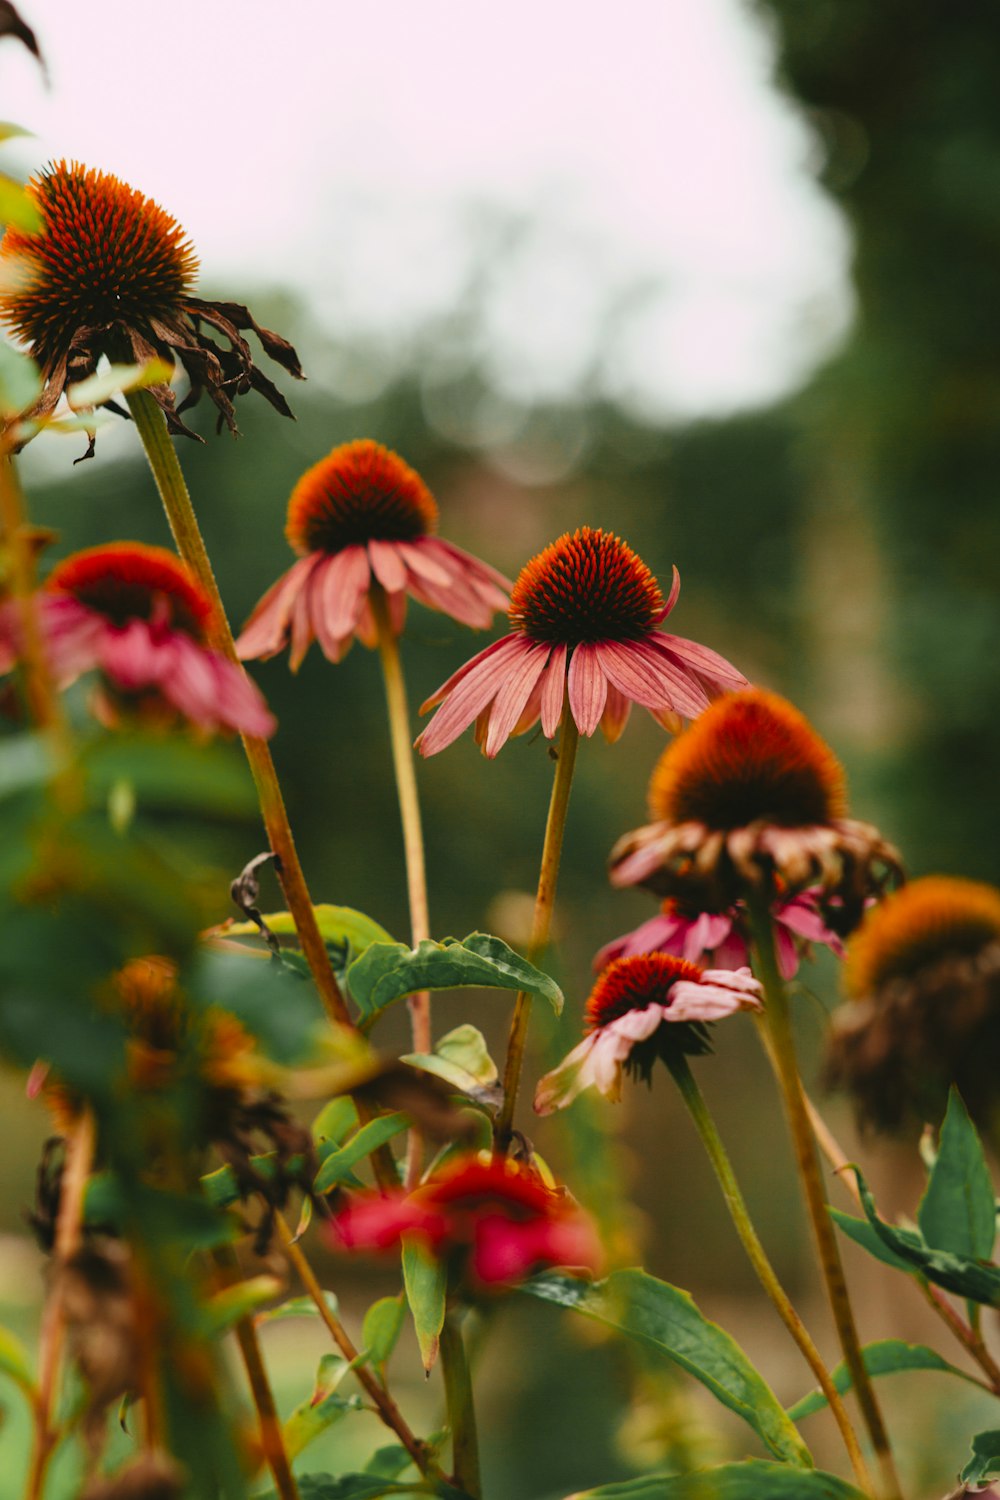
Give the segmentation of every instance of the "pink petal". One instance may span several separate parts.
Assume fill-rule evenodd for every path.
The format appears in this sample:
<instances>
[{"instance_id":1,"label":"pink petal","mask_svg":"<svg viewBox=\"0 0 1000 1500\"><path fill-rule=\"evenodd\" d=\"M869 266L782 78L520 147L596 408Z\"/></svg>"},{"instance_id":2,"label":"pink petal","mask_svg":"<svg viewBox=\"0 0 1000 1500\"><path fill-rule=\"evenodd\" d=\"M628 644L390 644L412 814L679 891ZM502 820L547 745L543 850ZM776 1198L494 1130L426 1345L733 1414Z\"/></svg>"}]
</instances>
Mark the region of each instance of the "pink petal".
<instances>
[{"instance_id":1,"label":"pink petal","mask_svg":"<svg viewBox=\"0 0 1000 1500\"><path fill-rule=\"evenodd\" d=\"M598 1039L596 1032L592 1032L571 1051L556 1068L544 1075L537 1085L534 1101L534 1111L540 1115L547 1115L570 1104L593 1080L587 1065Z\"/></svg>"},{"instance_id":2,"label":"pink petal","mask_svg":"<svg viewBox=\"0 0 1000 1500\"><path fill-rule=\"evenodd\" d=\"M548 738L552 738L558 729L562 716L566 687L566 663L567 649L565 645L557 645L551 650L541 685L540 715L543 734Z\"/></svg>"},{"instance_id":3,"label":"pink petal","mask_svg":"<svg viewBox=\"0 0 1000 1500\"><path fill-rule=\"evenodd\" d=\"M355 1199L330 1221L330 1236L334 1244L350 1249L387 1249L398 1243L404 1234L415 1233L437 1244L447 1235L448 1224L444 1215L399 1192L380 1195L373 1194Z\"/></svg>"},{"instance_id":4,"label":"pink petal","mask_svg":"<svg viewBox=\"0 0 1000 1500\"><path fill-rule=\"evenodd\" d=\"M672 572L672 583L670 591L663 607L656 616L656 623L660 622L668 616L676 605L680 590L680 579L678 569L673 565Z\"/></svg>"},{"instance_id":5,"label":"pink petal","mask_svg":"<svg viewBox=\"0 0 1000 1500\"><path fill-rule=\"evenodd\" d=\"M242 670L216 652L210 652L216 682L215 713L217 725L252 737L267 738L273 734L278 724L269 709L259 689Z\"/></svg>"},{"instance_id":6,"label":"pink petal","mask_svg":"<svg viewBox=\"0 0 1000 1500\"><path fill-rule=\"evenodd\" d=\"M601 731L608 743L614 743L619 739L625 728L631 711L631 702L614 684L609 682L605 709L600 722Z\"/></svg>"},{"instance_id":7,"label":"pink petal","mask_svg":"<svg viewBox=\"0 0 1000 1500\"><path fill-rule=\"evenodd\" d=\"M725 914L701 913L690 925L685 942L682 956L690 961L698 961L705 952L712 952L721 946L729 936L732 929L732 918Z\"/></svg>"},{"instance_id":8,"label":"pink petal","mask_svg":"<svg viewBox=\"0 0 1000 1500\"><path fill-rule=\"evenodd\" d=\"M427 544L435 540L431 538L421 538L411 542L401 542L396 544L399 554L413 573L438 586L448 586L453 576L451 568L446 565L446 560L439 555L438 549Z\"/></svg>"},{"instance_id":9,"label":"pink petal","mask_svg":"<svg viewBox=\"0 0 1000 1500\"><path fill-rule=\"evenodd\" d=\"M444 538L432 536L423 539L424 555L446 556L450 564L449 571L459 572L478 588L493 590L503 596L503 603L496 607L505 610L508 604L507 596L514 585L511 580L476 556L465 551Z\"/></svg>"},{"instance_id":10,"label":"pink petal","mask_svg":"<svg viewBox=\"0 0 1000 1500\"><path fill-rule=\"evenodd\" d=\"M775 950L778 969L781 978L786 981L794 977L799 966L799 955L794 940L789 932L782 927L776 925L774 929Z\"/></svg>"},{"instance_id":11,"label":"pink petal","mask_svg":"<svg viewBox=\"0 0 1000 1500\"><path fill-rule=\"evenodd\" d=\"M408 589L412 597L425 605L475 629L483 629L490 625L497 607L493 604L484 603L480 596L462 580L454 580L445 585L430 582L411 573L408 576Z\"/></svg>"},{"instance_id":12,"label":"pink petal","mask_svg":"<svg viewBox=\"0 0 1000 1500\"><path fill-rule=\"evenodd\" d=\"M480 653L451 680L457 682L429 725L415 742L424 757L437 753L455 740L483 711L503 687L509 672L518 660L533 649L525 636L519 634L506 637Z\"/></svg>"},{"instance_id":13,"label":"pink petal","mask_svg":"<svg viewBox=\"0 0 1000 1500\"><path fill-rule=\"evenodd\" d=\"M322 572L322 576L315 603L315 613L322 609L326 637L332 641L351 636L356 629L363 604L369 588L371 575L367 551L363 546L355 545L344 549L327 560Z\"/></svg>"},{"instance_id":14,"label":"pink petal","mask_svg":"<svg viewBox=\"0 0 1000 1500\"><path fill-rule=\"evenodd\" d=\"M574 720L580 732L588 737L594 733L605 707L608 683L595 645L586 643L576 647L571 657L568 674L568 689L570 705Z\"/></svg>"},{"instance_id":15,"label":"pink petal","mask_svg":"<svg viewBox=\"0 0 1000 1500\"><path fill-rule=\"evenodd\" d=\"M806 890L774 910L775 921L809 941L830 946L840 956L843 952L843 945L838 935L826 926L817 908L814 894Z\"/></svg>"},{"instance_id":16,"label":"pink petal","mask_svg":"<svg viewBox=\"0 0 1000 1500\"><path fill-rule=\"evenodd\" d=\"M494 758L507 739L519 719L548 660L549 646L533 645L527 648L505 673L504 681L493 702L484 750L486 758Z\"/></svg>"},{"instance_id":17,"label":"pink petal","mask_svg":"<svg viewBox=\"0 0 1000 1500\"><path fill-rule=\"evenodd\" d=\"M688 956L682 951L689 924L685 919L661 913L603 947L594 957L593 968L596 973L602 970L617 958L653 952L663 952L679 956Z\"/></svg>"},{"instance_id":18,"label":"pink petal","mask_svg":"<svg viewBox=\"0 0 1000 1500\"><path fill-rule=\"evenodd\" d=\"M291 612L299 592L306 584L310 574L320 559L321 554L312 554L298 560L265 594L254 609L236 643L237 652L242 659L267 658L281 650L287 640Z\"/></svg>"},{"instance_id":19,"label":"pink petal","mask_svg":"<svg viewBox=\"0 0 1000 1500\"><path fill-rule=\"evenodd\" d=\"M656 1032L665 1018L664 1007L656 1004L652 1004L644 1008L631 1010L609 1022L602 1030L603 1034L611 1033L629 1043L625 1053L630 1053L635 1042L646 1040Z\"/></svg>"},{"instance_id":20,"label":"pink petal","mask_svg":"<svg viewBox=\"0 0 1000 1500\"><path fill-rule=\"evenodd\" d=\"M295 598L291 616L291 632L289 665L292 672L297 671L314 638L312 623L312 610L311 595L316 585L317 575L314 571L307 581L304 587Z\"/></svg>"},{"instance_id":21,"label":"pink petal","mask_svg":"<svg viewBox=\"0 0 1000 1500\"><path fill-rule=\"evenodd\" d=\"M178 633L172 638L169 670L164 672L160 685L165 697L183 714L195 724L205 728L215 728L219 721L217 715L217 680L211 653L189 638Z\"/></svg>"},{"instance_id":22,"label":"pink petal","mask_svg":"<svg viewBox=\"0 0 1000 1500\"><path fill-rule=\"evenodd\" d=\"M730 688L737 689L749 686L748 680L729 662L719 654L698 643L663 632L657 632L658 641L669 649L671 655L703 675Z\"/></svg>"},{"instance_id":23,"label":"pink petal","mask_svg":"<svg viewBox=\"0 0 1000 1500\"><path fill-rule=\"evenodd\" d=\"M761 1010L760 985L751 980L752 989L735 982L739 974L722 970L707 971L700 981L678 980L671 988L669 1005L665 1018L672 1022L708 1022L723 1018L744 1009Z\"/></svg>"},{"instance_id":24,"label":"pink petal","mask_svg":"<svg viewBox=\"0 0 1000 1500\"><path fill-rule=\"evenodd\" d=\"M462 680L482 662L512 641L523 639L521 635L509 634L495 641L471 658L440 686L435 693L420 705L419 713L424 714L447 698Z\"/></svg>"},{"instance_id":25,"label":"pink petal","mask_svg":"<svg viewBox=\"0 0 1000 1500\"><path fill-rule=\"evenodd\" d=\"M368 541L367 549L372 571L379 582L388 593L400 592L407 586L408 570L396 543L377 540Z\"/></svg>"},{"instance_id":26,"label":"pink petal","mask_svg":"<svg viewBox=\"0 0 1000 1500\"><path fill-rule=\"evenodd\" d=\"M126 692L138 691L150 686L157 686L170 660L169 646L164 655L164 641L153 641L149 625L145 620L132 619L123 627L114 626L105 621L98 645L98 664L117 687Z\"/></svg>"},{"instance_id":27,"label":"pink petal","mask_svg":"<svg viewBox=\"0 0 1000 1500\"><path fill-rule=\"evenodd\" d=\"M659 703L644 705L657 710L674 710L690 718L697 717L709 703L709 699L697 675L662 647L660 634L655 632L643 639L630 644L628 648L636 659L640 659L658 685Z\"/></svg>"},{"instance_id":28,"label":"pink petal","mask_svg":"<svg viewBox=\"0 0 1000 1500\"><path fill-rule=\"evenodd\" d=\"M709 702L700 691L698 700L692 696L692 688L677 668L665 663L648 643L656 637L650 637L643 640L628 642L599 642L596 647L606 677L624 696L650 710L686 708L697 703L696 714Z\"/></svg>"}]
</instances>

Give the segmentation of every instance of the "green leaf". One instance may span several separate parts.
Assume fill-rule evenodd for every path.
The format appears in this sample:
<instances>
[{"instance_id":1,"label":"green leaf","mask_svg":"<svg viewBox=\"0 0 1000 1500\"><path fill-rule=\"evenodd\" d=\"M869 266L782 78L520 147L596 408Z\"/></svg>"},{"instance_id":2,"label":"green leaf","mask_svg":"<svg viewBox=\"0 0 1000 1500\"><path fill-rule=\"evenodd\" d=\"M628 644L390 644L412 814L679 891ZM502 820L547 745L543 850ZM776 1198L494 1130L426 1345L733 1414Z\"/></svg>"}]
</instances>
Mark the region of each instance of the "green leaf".
<instances>
[{"instance_id":1,"label":"green leaf","mask_svg":"<svg viewBox=\"0 0 1000 1500\"><path fill-rule=\"evenodd\" d=\"M312 1123L311 1131L314 1141L327 1141L338 1147L358 1125L358 1117L356 1105L349 1095L334 1097L323 1107Z\"/></svg>"},{"instance_id":2,"label":"green leaf","mask_svg":"<svg viewBox=\"0 0 1000 1500\"><path fill-rule=\"evenodd\" d=\"M301 1317L312 1317L320 1315L312 1296L296 1296L273 1308L268 1309L258 1315L256 1322L275 1321ZM327 1306L333 1314L337 1315L339 1306L337 1296L331 1291L325 1291L323 1295Z\"/></svg>"},{"instance_id":3,"label":"green leaf","mask_svg":"<svg viewBox=\"0 0 1000 1500\"><path fill-rule=\"evenodd\" d=\"M6 1329L0 1327L0 1373L7 1375L29 1396L35 1392L35 1381L27 1351L13 1333Z\"/></svg>"},{"instance_id":4,"label":"green leaf","mask_svg":"<svg viewBox=\"0 0 1000 1500\"><path fill-rule=\"evenodd\" d=\"M334 1391L317 1399L313 1396L293 1410L283 1426L284 1445L289 1458L294 1459L311 1442L350 1413L364 1409L364 1404L359 1396L342 1396Z\"/></svg>"},{"instance_id":5,"label":"green leaf","mask_svg":"<svg viewBox=\"0 0 1000 1500\"><path fill-rule=\"evenodd\" d=\"M169 738L119 734L103 737L88 746L82 757L91 795L103 804L115 786L125 781L132 785L139 807L160 811L199 813L216 819L250 817L256 809L256 794L243 757L231 746L220 743L204 745L180 736Z\"/></svg>"},{"instance_id":6,"label":"green leaf","mask_svg":"<svg viewBox=\"0 0 1000 1500\"><path fill-rule=\"evenodd\" d=\"M35 235L43 229L43 222L37 207L26 194L23 187L5 174L0 174L0 223L14 226L28 234Z\"/></svg>"},{"instance_id":7,"label":"green leaf","mask_svg":"<svg viewBox=\"0 0 1000 1500\"><path fill-rule=\"evenodd\" d=\"M216 1005L232 1012L259 1041L269 1057L281 1065L294 1065L311 1059L316 1051L319 1037L329 1038L337 1035L323 1019L320 1003L311 985L303 982L276 964L245 954L212 951L200 953L183 981L185 989L205 1006Z\"/></svg>"},{"instance_id":8,"label":"green leaf","mask_svg":"<svg viewBox=\"0 0 1000 1500\"><path fill-rule=\"evenodd\" d=\"M828 1207L828 1211L842 1232L866 1250L876 1259L894 1268L912 1275L917 1273L917 1269L911 1262L896 1254L886 1245L866 1219L858 1219L832 1207Z\"/></svg>"},{"instance_id":9,"label":"green leaf","mask_svg":"<svg viewBox=\"0 0 1000 1500\"><path fill-rule=\"evenodd\" d=\"M431 1254L419 1238L411 1236L403 1236L402 1263L405 1292L412 1315L425 1373L429 1373L437 1359L440 1336L444 1321L446 1305L447 1275L443 1263Z\"/></svg>"},{"instance_id":10,"label":"green leaf","mask_svg":"<svg viewBox=\"0 0 1000 1500\"><path fill-rule=\"evenodd\" d=\"M951 1364L929 1347L896 1339L889 1339L872 1343L863 1347L862 1354L865 1367L870 1375L875 1376L912 1371L937 1371L952 1374L972 1383L978 1384L968 1373ZM788 1416L796 1423L827 1406L826 1397L819 1389L811 1392L788 1409ZM842 1396L852 1387L851 1375L843 1360L830 1372L835 1387Z\"/></svg>"},{"instance_id":11,"label":"green leaf","mask_svg":"<svg viewBox=\"0 0 1000 1500\"><path fill-rule=\"evenodd\" d=\"M314 1188L317 1193L324 1193L335 1185L344 1181L351 1175L351 1170L357 1163L409 1127L411 1117L401 1112L380 1116L364 1125L341 1147L326 1157L315 1179Z\"/></svg>"},{"instance_id":12,"label":"green leaf","mask_svg":"<svg viewBox=\"0 0 1000 1500\"><path fill-rule=\"evenodd\" d=\"M722 1328L704 1317L688 1293L637 1269L616 1271L603 1282L590 1284L555 1273L533 1278L520 1289L546 1301L583 1313L673 1360L707 1387L718 1400L742 1417L757 1433L775 1456L787 1463L811 1469L812 1457L776 1396L736 1342Z\"/></svg>"},{"instance_id":13,"label":"green leaf","mask_svg":"<svg viewBox=\"0 0 1000 1500\"><path fill-rule=\"evenodd\" d=\"M918 1222L925 1241L931 1247L979 1260L988 1260L992 1253L996 1229L996 1200L990 1174L979 1137L956 1089L952 1087L940 1136L938 1155L918 1211Z\"/></svg>"},{"instance_id":14,"label":"green leaf","mask_svg":"<svg viewBox=\"0 0 1000 1500\"><path fill-rule=\"evenodd\" d=\"M666 1475L648 1475L575 1493L567 1500L863 1500L862 1492L832 1474L815 1470L805 1471L764 1460L749 1460L680 1476Z\"/></svg>"},{"instance_id":15,"label":"green leaf","mask_svg":"<svg viewBox=\"0 0 1000 1500\"><path fill-rule=\"evenodd\" d=\"M375 920L350 907L321 902L313 907L319 930L325 942L350 949L355 958L373 943L393 943L391 935ZM288 911L265 914L264 921L277 936L295 936L297 931L293 918ZM259 930L252 921L231 924L226 931L231 936L257 935Z\"/></svg>"},{"instance_id":16,"label":"green leaf","mask_svg":"<svg viewBox=\"0 0 1000 1500\"><path fill-rule=\"evenodd\" d=\"M433 1496L443 1500L471 1500L464 1492L443 1481L434 1482L414 1480L397 1483L379 1476L365 1473L352 1473L335 1476L317 1473L295 1476L301 1500L379 1500L386 1496ZM278 1500L277 1493L271 1490L259 1500Z\"/></svg>"},{"instance_id":17,"label":"green leaf","mask_svg":"<svg viewBox=\"0 0 1000 1500\"><path fill-rule=\"evenodd\" d=\"M374 943L349 967L346 983L359 1009L361 1025L369 1025L387 1005L416 991L476 987L523 991L547 999L557 1014L562 1010L563 994L553 980L525 960L498 938L475 932L462 940L446 939L440 943L425 939L414 950L401 943Z\"/></svg>"},{"instance_id":18,"label":"green leaf","mask_svg":"<svg viewBox=\"0 0 1000 1500\"><path fill-rule=\"evenodd\" d=\"M365 1315L362 1330L362 1346L367 1357L377 1366L384 1365L394 1350L402 1329L405 1313L405 1304L403 1294L381 1298L371 1305Z\"/></svg>"},{"instance_id":19,"label":"green leaf","mask_svg":"<svg viewBox=\"0 0 1000 1500\"><path fill-rule=\"evenodd\" d=\"M377 1450L365 1466L365 1474L391 1480L395 1480L413 1464L412 1456L401 1444L390 1444Z\"/></svg>"},{"instance_id":20,"label":"green leaf","mask_svg":"<svg viewBox=\"0 0 1000 1500\"><path fill-rule=\"evenodd\" d=\"M963 1469L959 1477L961 1482L967 1485L978 1484L985 1484L1000 1477L1000 1430L995 1429L979 1433L972 1440L972 1457Z\"/></svg>"},{"instance_id":21,"label":"green leaf","mask_svg":"<svg viewBox=\"0 0 1000 1500\"><path fill-rule=\"evenodd\" d=\"M435 1045L434 1052L440 1058L454 1064L472 1077L480 1087L488 1087L497 1082L499 1075L497 1066L490 1055L483 1033L473 1025L463 1024L444 1035Z\"/></svg>"},{"instance_id":22,"label":"green leaf","mask_svg":"<svg viewBox=\"0 0 1000 1500\"><path fill-rule=\"evenodd\" d=\"M208 1336L215 1336L231 1328L244 1318L254 1314L267 1302L271 1301L281 1293L284 1284L275 1276L260 1275L237 1283L216 1293L204 1304L202 1310L203 1326Z\"/></svg>"},{"instance_id":23,"label":"green leaf","mask_svg":"<svg viewBox=\"0 0 1000 1500\"><path fill-rule=\"evenodd\" d=\"M884 1244L903 1259L922 1272L927 1279L960 1296L987 1305L1000 1305L1000 1269L942 1250L929 1247L920 1232L892 1227L878 1217L873 1197L860 1170L854 1167L863 1209L870 1224Z\"/></svg>"}]
</instances>

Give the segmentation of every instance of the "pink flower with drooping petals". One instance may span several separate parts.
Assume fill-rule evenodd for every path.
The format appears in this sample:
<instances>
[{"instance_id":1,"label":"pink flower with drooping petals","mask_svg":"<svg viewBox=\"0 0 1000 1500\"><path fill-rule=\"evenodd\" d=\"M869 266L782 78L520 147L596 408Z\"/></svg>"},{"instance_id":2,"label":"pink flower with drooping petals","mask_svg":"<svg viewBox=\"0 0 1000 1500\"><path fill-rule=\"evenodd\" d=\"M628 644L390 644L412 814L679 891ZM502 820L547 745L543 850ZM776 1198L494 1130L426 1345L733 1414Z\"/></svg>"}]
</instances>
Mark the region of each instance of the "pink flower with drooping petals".
<instances>
[{"instance_id":1,"label":"pink flower with drooping petals","mask_svg":"<svg viewBox=\"0 0 1000 1500\"><path fill-rule=\"evenodd\" d=\"M619 1101L625 1071L649 1079L656 1057L710 1051L705 1024L744 1010L762 1009L762 990L748 968L707 970L682 958L660 952L617 958L600 974L585 1007L586 1036L557 1067L539 1081L533 1106L538 1114L548 1114L571 1103L584 1089L592 1085L613 1102Z\"/></svg>"},{"instance_id":2,"label":"pink flower with drooping petals","mask_svg":"<svg viewBox=\"0 0 1000 1500\"><path fill-rule=\"evenodd\" d=\"M297 670L314 638L329 661L340 662L356 636L369 648L377 644L377 627L369 599L373 587L385 591L390 626L397 635L403 629L407 595L474 628L488 627L497 611L506 609L510 581L484 563L433 533L438 507L420 476L396 454L369 439L340 445L299 479L290 499L285 535L300 558L259 601L236 644L242 659L269 658L291 643L291 670Z\"/></svg>"},{"instance_id":3,"label":"pink flower with drooping petals","mask_svg":"<svg viewBox=\"0 0 1000 1500\"><path fill-rule=\"evenodd\" d=\"M241 669L207 644L215 610L181 559L165 549L127 542L91 548L72 555L56 566L33 601L46 656L57 686L67 686L84 673L97 668L103 676L102 716L114 719L122 706L159 717L166 708L204 731L231 730L254 736L269 736L276 726L260 692ZM16 602L10 601L0 609L0 671L7 671L21 655L21 616Z\"/></svg>"},{"instance_id":4,"label":"pink flower with drooping petals","mask_svg":"<svg viewBox=\"0 0 1000 1500\"><path fill-rule=\"evenodd\" d=\"M604 946L593 959L594 971L601 971L617 958L652 952L662 952L720 969L740 969L750 964L750 945L746 927L748 916L744 902L738 902L723 913L696 913L671 897L662 902L660 914ZM796 974L802 953L807 955L811 944L827 945L841 959L845 950L840 938L825 924L819 910L817 890L812 889L775 904L772 911L777 957L782 978L788 980Z\"/></svg>"},{"instance_id":5,"label":"pink flower with drooping petals","mask_svg":"<svg viewBox=\"0 0 1000 1500\"><path fill-rule=\"evenodd\" d=\"M581 733L590 737L599 725L609 742L621 735L635 701L668 727L678 728L678 716L696 717L720 691L746 686L746 680L728 661L706 647L657 629L676 604L680 585L676 568L666 602L650 570L621 539L610 533L587 527L565 534L526 564L514 585L508 614L513 631L471 659L422 705L421 712L442 705L416 743L425 757L446 748L475 720L477 741L488 758L494 757L510 736L523 733L541 719L543 733L551 739L559 726L567 693L574 722Z\"/></svg>"},{"instance_id":6,"label":"pink flower with drooping petals","mask_svg":"<svg viewBox=\"0 0 1000 1500\"><path fill-rule=\"evenodd\" d=\"M473 1156L461 1159L430 1178L411 1193L358 1194L330 1223L334 1244L351 1249L387 1249L411 1233L421 1238L435 1255L448 1260L456 1275L478 1288L517 1283L537 1269L558 1266L598 1270L602 1259L598 1236L589 1218L564 1190L549 1188L534 1169L522 1163Z\"/></svg>"}]
</instances>

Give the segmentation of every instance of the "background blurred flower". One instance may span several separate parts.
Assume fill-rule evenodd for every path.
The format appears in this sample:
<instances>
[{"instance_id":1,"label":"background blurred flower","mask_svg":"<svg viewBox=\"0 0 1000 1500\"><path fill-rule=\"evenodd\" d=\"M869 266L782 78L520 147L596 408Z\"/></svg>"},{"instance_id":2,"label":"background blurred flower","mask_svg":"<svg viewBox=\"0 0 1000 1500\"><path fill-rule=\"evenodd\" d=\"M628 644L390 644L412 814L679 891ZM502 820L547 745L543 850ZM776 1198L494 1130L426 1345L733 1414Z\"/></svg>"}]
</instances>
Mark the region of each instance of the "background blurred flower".
<instances>
[{"instance_id":1,"label":"background blurred flower","mask_svg":"<svg viewBox=\"0 0 1000 1500\"><path fill-rule=\"evenodd\" d=\"M555 1069L540 1080L535 1097L535 1111L544 1115L570 1104L582 1090L592 1085L615 1103L620 1099L623 1073L628 1072L648 1080L655 1060L676 1053L698 1054L710 1050L705 1024L740 1011L761 1009L761 989L748 968L709 970L667 953L646 953L616 959L600 975L585 1005L585 1024L589 1035Z\"/></svg>"},{"instance_id":2,"label":"background blurred flower","mask_svg":"<svg viewBox=\"0 0 1000 1500\"><path fill-rule=\"evenodd\" d=\"M488 627L496 611L507 608L508 578L435 534L438 506L420 476L395 453L368 439L339 446L300 478L289 501L286 537L301 559L260 599L236 645L243 659L272 657L291 641L291 668L296 671L315 637L329 660L340 662L356 637L371 648L377 643L377 627L368 598L373 587L385 590L391 627L398 635L404 626L407 594L473 628Z\"/></svg>"},{"instance_id":3,"label":"background blurred flower","mask_svg":"<svg viewBox=\"0 0 1000 1500\"><path fill-rule=\"evenodd\" d=\"M649 709L659 721L676 728L678 714L694 717L722 690L745 685L746 680L729 662L707 648L656 629L675 606L681 584L675 567L670 595L665 602L651 571L619 537L605 531L584 527L563 535L524 566L513 587L508 614L513 631L466 663L422 705L421 712L443 705L416 742L424 756L439 752L476 720L476 740L491 759L512 734L522 734L541 719L543 733L551 739L559 726L566 694L577 730L589 737L600 724L609 741L621 736L634 701Z\"/></svg>"},{"instance_id":4,"label":"background blurred flower","mask_svg":"<svg viewBox=\"0 0 1000 1500\"><path fill-rule=\"evenodd\" d=\"M295 351L287 341L257 324L245 305L207 301L192 296L198 263L194 249L177 222L155 203L114 176L73 162L59 161L32 178L25 189L44 221L38 236L9 225L0 246L0 321L24 342L41 369L44 383L41 395L23 415L33 417L51 413L67 386L94 374L101 356L131 364L158 357L183 364L192 386L179 408L168 384L150 387L172 431L195 437L177 413L194 404L205 389L230 431L236 432L233 396L255 388L283 415L292 416L287 403L272 381L255 365L243 332L253 329L267 354L298 379L303 375Z\"/></svg>"},{"instance_id":5,"label":"background blurred flower","mask_svg":"<svg viewBox=\"0 0 1000 1500\"><path fill-rule=\"evenodd\" d=\"M99 669L104 690L99 707L103 717L116 718L122 709L150 718L179 714L200 730L228 729L255 736L270 736L276 725L258 689L240 668L206 644L214 619L212 602L203 594L184 563L168 550L125 541L74 553L55 567L35 600L48 659L57 683L64 687L89 670ZM20 654L21 624L16 604L9 602L0 608L0 671L9 671Z\"/></svg>"},{"instance_id":6,"label":"background blurred flower","mask_svg":"<svg viewBox=\"0 0 1000 1500\"><path fill-rule=\"evenodd\" d=\"M943 1114L949 1087L956 1084L970 1113L985 1126L993 1127L1000 1095L995 1058L1000 1054L1000 891L988 885L954 877L932 876L913 881L872 909L850 942L843 977L849 1000L834 1012L825 1065L825 1082L852 1094L862 1123L890 1133L909 1120L937 1120Z\"/></svg>"}]
</instances>

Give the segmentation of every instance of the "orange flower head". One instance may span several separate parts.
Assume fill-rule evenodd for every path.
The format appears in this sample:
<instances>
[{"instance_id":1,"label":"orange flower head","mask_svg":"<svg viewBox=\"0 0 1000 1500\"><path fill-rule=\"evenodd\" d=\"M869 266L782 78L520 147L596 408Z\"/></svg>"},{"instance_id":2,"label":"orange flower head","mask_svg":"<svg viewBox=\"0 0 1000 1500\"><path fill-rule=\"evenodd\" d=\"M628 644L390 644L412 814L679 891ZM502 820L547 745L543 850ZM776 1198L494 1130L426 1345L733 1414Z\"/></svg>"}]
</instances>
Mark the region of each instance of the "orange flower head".
<instances>
[{"instance_id":1,"label":"orange flower head","mask_svg":"<svg viewBox=\"0 0 1000 1500\"><path fill-rule=\"evenodd\" d=\"M877 993L888 982L913 976L920 969L947 957L972 957L991 944L1000 944L1000 891L988 885L965 879L932 875L910 882L871 910L849 945L844 978L848 994L857 999Z\"/></svg>"},{"instance_id":2,"label":"orange flower head","mask_svg":"<svg viewBox=\"0 0 1000 1500\"><path fill-rule=\"evenodd\" d=\"M438 507L421 476L394 452L368 438L341 445L304 473L293 490L288 509L286 536L293 549L301 555L319 552L333 555L350 546L363 546L369 542L412 542L436 530Z\"/></svg>"},{"instance_id":3,"label":"orange flower head","mask_svg":"<svg viewBox=\"0 0 1000 1500\"><path fill-rule=\"evenodd\" d=\"M828 824L844 816L846 805L845 779L840 762L799 711L780 696L757 688L722 696L664 751L650 780L649 801L652 818L674 824L696 821L713 830L727 831L761 821L789 828Z\"/></svg>"},{"instance_id":4,"label":"orange flower head","mask_svg":"<svg viewBox=\"0 0 1000 1500\"><path fill-rule=\"evenodd\" d=\"M614 534L584 526L573 533L565 533L525 565L516 579L510 598L509 617L512 627L536 642L571 647L590 642L637 640L649 634L664 611L664 600L653 574L625 542Z\"/></svg>"},{"instance_id":5,"label":"orange flower head","mask_svg":"<svg viewBox=\"0 0 1000 1500\"><path fill-rule=\"evenodd\" d=\"M0 298L0 321L31 345L35 358L44 365L68 351L76 331L121 322L142 326L173 313L193 287L198 265L193 247L177 222L153 201L110 174L62 160L31 179L26 189L43 219L44 232L34 236L9 226L0 248L0 259L17 264L16 285Z\"/></svg>"},{"instance_id":6,"label":"orange flower head","mask_svg":"<svg viewBox=\"0 0 1000 1500\"><path fill-rule=\"evenodd\" d=\"M47 589L72 595L82 604L110 620L115 625L124 625L129 619L166 620L172 628L203 642L214 620L214 608L181 559L166 549L128 541L92 548L73 554L55 567L46 581Z\"/></svg>"},{"instance_id":7,"label":"orange flower head","mask_svg":"<svg viewBox=\"0 0 1000 1500\"><path fill-rule=\"evenodd\" d=\"M614 960L599 977L585 1005L584 1019L586 1032L596 1031L632 1011L646 1010L652 1004L669 1006L671 988L678 980L701 981L704 970L696 964L669 954L657 952L625 957Z\"/></svg>"}]
</instances>

